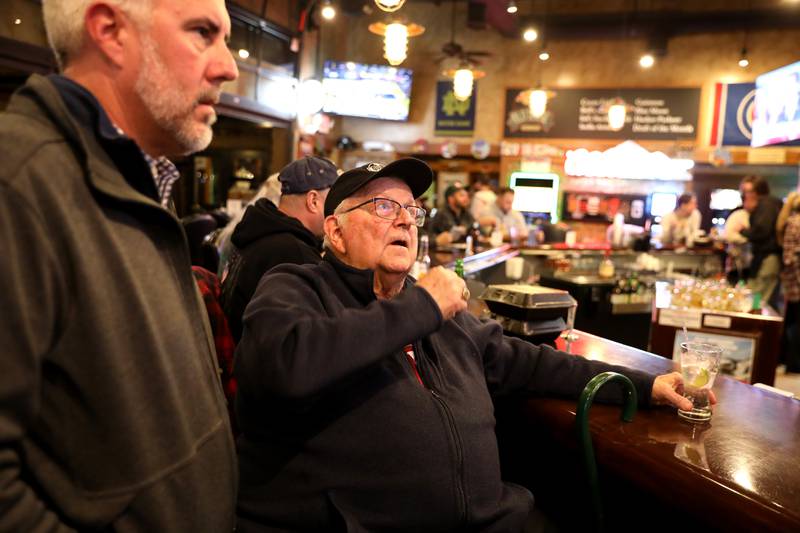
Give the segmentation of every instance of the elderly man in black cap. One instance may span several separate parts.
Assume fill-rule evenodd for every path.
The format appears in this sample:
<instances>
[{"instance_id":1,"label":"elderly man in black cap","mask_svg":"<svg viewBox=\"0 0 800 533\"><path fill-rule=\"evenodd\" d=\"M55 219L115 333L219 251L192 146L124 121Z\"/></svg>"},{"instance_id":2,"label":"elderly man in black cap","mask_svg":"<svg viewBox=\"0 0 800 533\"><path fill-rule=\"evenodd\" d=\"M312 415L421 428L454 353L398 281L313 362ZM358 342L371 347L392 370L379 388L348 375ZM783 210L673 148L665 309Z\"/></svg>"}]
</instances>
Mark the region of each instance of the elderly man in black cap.
<instances>
[{"instance_id":1,"label":"elderly man in black cap","mask_svg":"<svg viewBox=\"0 0 800 533\"><path fill-rule=\"evenodd\" d=\"M642 403L690 403L675 392L681 381L678 373L657 377L592 361L504 336L499 325L464 312L468 295L462 278L438 266L418 282L406 276L416 257L418 231L426 215L413 201L429 187L433 173L425 163L408 157L382 167L373 163L344 173L332 187L325 204L325 256L318 265L283 265L267 274L245 313L246 330L237 351L236 374L239 385L237 411L243 434L237 443L240 461L239 531L521 531L533 507L533 497L526 489L501 481L492 396L518 393L574 395L597 373L611 369L623 372L636 383Z\"/></svg>"},{"instance_id":2,"label":"elderly man in black cap","mask_svg":"<svg viewBox=\"0 0 800 533\"><path fill-rule=\"evenodd\" d=\"M285 263L303 264L320 262L321 256L321 239L323 235L324 203L330 187L338 177L338 171L335 165L328 160L316 157L306 157L291 163L282 169L278 177L281 184L281 197L278 207L265 198L248 207L242 219L233 232L231 241L235 247L223 276L222 291L222 302L234 340L239 341L242 331L242 315L262 276L274 266Z\"/></svg>"}]
</instances>

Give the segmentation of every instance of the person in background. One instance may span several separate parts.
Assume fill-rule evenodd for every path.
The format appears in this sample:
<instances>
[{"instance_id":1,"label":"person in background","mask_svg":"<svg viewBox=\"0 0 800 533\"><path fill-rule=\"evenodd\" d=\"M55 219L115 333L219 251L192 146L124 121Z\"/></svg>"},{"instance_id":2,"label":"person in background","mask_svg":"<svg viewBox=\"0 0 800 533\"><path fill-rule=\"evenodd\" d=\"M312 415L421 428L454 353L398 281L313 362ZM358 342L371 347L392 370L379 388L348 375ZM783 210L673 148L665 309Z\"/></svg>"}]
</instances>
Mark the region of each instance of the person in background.
<instances>
[{"instance_id":1,"label":"person in background","mask_svg":"<svg viewBox=\"0 0 800 533\"><path fill-rule=\"evenodd\" d=\"M237 66L226 43L232 26L223 0L43 0L43 21L62 74L45 77L34 75L12 97L0 120L0 247L4 254L0 278L0 347L0 531L188 531L229 532L234 528L237 479L235 452L206 313L192 275L186 239L179 220L169 208L171 189L179 173L167 158L203 150L210 144L222 84L238 77Z\"/></svg>"},{"instance_id":2,"label":"person in background","mask_svg":"<svg viewBox=\"0 0 800 533\"><path fill-rule=\"evenodd\" d=\"M475 220L469 210L470 199L466 190L459 184L450 184L445 191L445 206L440 209L431 223L431 232L436 245L444 246L464 238Z\"/></svg>"},{"instance_id":3,"label":"person in background","mask_svg":"<svg viewBox=\"0 0 800 533\"><path fill-rule=\"evenodd\" d=\"M749 221L750 213L755 209L757 202L755 195L750 195L742 199L743 205L731 212L725 222L724 233L723 237L726 244L726 263L725 267L726 277L730 284L734 285L741 281L746 280L749 276L749 269L752 258L752 250L747 239L741 232L749 227Z\"/></svg>"},{"instance_id":4,"label":"person in background","mask_svg":"<svg viewBox=\"0 0 800 533\"><path fill-rule=\"evenodd\" d=\"M697 202L695 196L690 193L684 193L679 196L675 209L662 217L661 224L662 228L661 241L662 245L680 245L691 246L694 239L697 235L700 227L701 217L700 213L697 209Z\"/></svg>"},{"instance_id":5,"label":"person in background","mask_svg":"<svg viewBox=\"0 0 800 533\"><path fill-rule=\"evenodd\" d=\"M280 171L278 178L281 184L281 198L277 207L267 199L261 199L247 209L241 221L234 230L231 241L235 248L222 281L222 303L234 339L237 343L242 333L242 315L264 273L280 263L315 263L320 260L324 202L330 188L338 176L338 168L328 160L316 157L306 157L289 164Z\"/></svg>"},{"instance_id":6,"label":"person in background","mask_svg":"<svg viewBox=\"0 0 800 533\"><path fill-rule=\"evenodd\" d=\"M800 193L792 192L788 196L776 222L776 230L778 242L782 247L782 262L781 281L785 298L784 333L781 358L786 365L786 372L800 373Z\"/></svg>"},{"instance_id":7,"label":"person in background","mask_svg":"<svg viewBox=\"0 0 800 533\"><path fill-rule=\"evenodd\" d=\"M238 441L240 464L239 531L406 531L476 531L521 532L533 509L533 496L524 487L502 482L492 398L513 395L552 395L576 397L594 375L610 369L632 378L642 405L671 404L689 408L692 404L674 390L682 386L680 372L657 376L606 364L505 336L497 322L465 313L469 296L464 280L451 271L438 266L416 283L407 275L416 258L418 230L426 215L413 201L428 188L434 174L424 162L407 157L384 166L368 165L345 172L333 185L325 203L325 256L317 265L283 265L268 272L247 309L244 335L236 350L235 373L238 383L237 409L242 434ZM606 400L620 400L620 391L609 386L598 393Z\"/></svg>"},{"instance_id":8,"label":"person in background","mask_svg":"<svg viewBox=\"0 0 800 533\"><path fill-rule=\"evenodd\" d=\"M749 176L744 178L740 185L740 191L745 201L755 202L756 206L750 214L750 227L741 230L741 234L747 238L751 246L752 252L752 258L748 283L753 292L761 294L761 302L768 303L778 283L781 264L781 250L777 240L776 227L777 219L782 207L781 200L770 195L770 189L766 180L760 176Z\"/></svg>"},{"instance_id":9,"label":"person in background","mask_svg":"<svg viewBox=\"0 0 800 533\"><path fill-rule=\"evenodd\" d=\"M480 179L474 182L472 195L470 205L470 212L475 220L478 220L484 211L491 207L496 202L497 196L494 191L493 191L489 182L484 179Z\"/></svg>"},{"instance_id":10,"label":"person in background","mask_svg":"<svg viewBox=\"0 0 800 533\"><path fill-rule=\"evenodd\" d=\"M274 173L267 178L259 188L254 196L247 202L246 206L237 213L231 219L220 232L216 239L216 245L220 253L219 265L217 274L222 280L226 274L228 262L234 249L230 239L237 225L242 219L247 208L254 204L260 199L265 198L276 206L280 203L281 185L278 179L279 173Z\"/></svg>"},{"instance_id":11,"label":"person in background","mask_svg":"<svg viewBox=\"0 0 800 533\"><path fill-rule=\"evenodd\" d=\"M478 219L481 225L490 225L502 231L504 240L527 239L528 233L528 229L523 216L521 212L512 209L514 197L514 190L510 188L502 188L497 192L496 201L481 212Z\"/></svg>"}]
</instances>

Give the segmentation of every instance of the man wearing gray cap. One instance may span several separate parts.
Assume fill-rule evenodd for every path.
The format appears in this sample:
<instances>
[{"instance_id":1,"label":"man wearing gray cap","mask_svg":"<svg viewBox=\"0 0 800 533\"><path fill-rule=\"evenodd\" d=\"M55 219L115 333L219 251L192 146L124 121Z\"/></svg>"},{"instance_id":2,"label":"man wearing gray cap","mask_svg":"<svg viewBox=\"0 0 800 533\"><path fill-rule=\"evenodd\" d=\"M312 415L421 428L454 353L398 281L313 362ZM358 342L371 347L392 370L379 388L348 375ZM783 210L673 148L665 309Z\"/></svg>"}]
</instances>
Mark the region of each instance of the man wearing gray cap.
<instances>
[{"instance_id":1,"label":"man wearing gray cap","mask_svg":"<svg viewBox=\"0 0 800 533\"><path fill-rule=\"evenodd\" d=\"M261 199L247 209L241 221L236 227L231 238L235 249L223 275L222 290L222 302L234 340L238 342L242 333L242 315L262 276L274 266L285 263L301 264L319 262L321 255L320 240L323 234L324 204L328 192L338 175L337 167L328 160L316 157L307 157L291 163L282 169L278 177L281 184L281 197L278 207L266 199Z\"/></svg>"},{"instance_id":2,"label":"man wearing gray cap","mask_svg":"<svg viewBox=\"0 0 800 533\"><path fill-rule=\"evenodd\" d=\"M406 276L416 257L418 228L424 224L425 212L413 202L432 183L432 171L424 162L407 157L383 167L374 163L345 172L332 187L325 202L325 256L317 265L284 265L270 271L247 308L245 332L236 353L237 409L242 434L237 443L240 464L239 531L521 531L533 507L533 497L526 489L501 481L492 397L513 394L577 395L593 375L608 370L622 371L636 383L642 404L688 402L673 390L680 384L680 373L657 377L593 361L504 336L499 325L464 312L468 296L463 279L438 266L417 282ZM608 398L619 391L606 390L600 393Z\"/></svg>"}]
</instances>

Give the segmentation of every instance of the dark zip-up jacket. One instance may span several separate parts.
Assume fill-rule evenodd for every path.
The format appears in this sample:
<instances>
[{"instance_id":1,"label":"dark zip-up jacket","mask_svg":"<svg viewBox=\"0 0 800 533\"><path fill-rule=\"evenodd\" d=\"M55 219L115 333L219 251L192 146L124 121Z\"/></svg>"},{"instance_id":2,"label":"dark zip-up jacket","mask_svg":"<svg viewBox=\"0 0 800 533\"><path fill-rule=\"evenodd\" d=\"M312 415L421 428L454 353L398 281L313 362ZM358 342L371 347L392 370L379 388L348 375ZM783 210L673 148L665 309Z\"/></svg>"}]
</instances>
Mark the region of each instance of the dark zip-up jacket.
<instances>
[{"instance_id":1,"label":"dark zip-up jacket","mask_svg":"<svg viewBox=\"0 0 800 533\"><path fill-rule=\"evenodd\" d=\"M0 121L0 246L3 256L0 280L0 531L231 531L234 525L237 479L234 449L206 314L190 269L188 246L179 221L159 204L151 175L136 145L119 144L113 160L98 138L98 123L111 124L92 95L81 88L85 123L76 119L52 81L35 75L12 98ZM141 190L127 181L140 170Z\"/></svg>"},{"instance_id":2,"label":"dark zip-up jacket","mask_svg":"<svg viewBox=\"0 0 800 533\"><path fill-rule=\"evenodd\" d=\"M767 256L782 253L777 240L776 223L783 204L781 200L770 195L761 195L756 207L749 217L749 227L742 230L741 234L746 237L751 244L752 252L752 258L750 270L752 276L756 276L761 265Z\"/></svg>"},{"instance_id":3,"label":"dark zip-up jacket","mask_svg":"<svg viewBox=\"0 0 800 533\"><path fill-rule=\"evenodd\" d=\"M242 332L242 317L246 307L253 295L262 276L276 265L287 263L297 264L316 263L321 259L320 241L299 220L282 213L269 199L261 199L247 209L243 217L232 234L231 241L236 247L227 267L222 284L222 302L234 340L238 342Z\"/></svg>"},{"instance_id":4,"label":"dark zip-up jacket","mask_svg":"<svg viewBox=\"0 0 800 533\"><path fill-rule=\"evenodd\" d=\"M275 267L261 282L270 284L270 291L258 291L245 312L246 329L236 354L235 373L238 381L237 414L243 434L237 442L241 475L238 510L240 531L520 531L534 501L527 489L501 481L492 397L512 394L576 396L593 375L612 368L632 377L644 404L650 399L653 377L571 355L504 336L497 322L480 320L465 312L445 322L429 293L408 281L402 293L390 300L375 300L372 271L352 269L328 253L319 265ZM424 386L420 384L403 348L411 342Z\"/></svg>"}]
</instances>

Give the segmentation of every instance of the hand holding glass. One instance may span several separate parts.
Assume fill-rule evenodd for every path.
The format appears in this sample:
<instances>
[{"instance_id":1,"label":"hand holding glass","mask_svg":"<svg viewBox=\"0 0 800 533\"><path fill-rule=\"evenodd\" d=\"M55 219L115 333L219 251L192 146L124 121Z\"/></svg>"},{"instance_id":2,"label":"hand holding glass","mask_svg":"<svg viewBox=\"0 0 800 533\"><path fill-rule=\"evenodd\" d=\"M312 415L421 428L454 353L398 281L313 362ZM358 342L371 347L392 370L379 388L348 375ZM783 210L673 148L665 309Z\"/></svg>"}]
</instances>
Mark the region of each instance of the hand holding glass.
<instances>
[{"instance_id":1,"label":"hand holding glass","mask_svg":"<svg viewBox=\"0 0 800 533\"><path fill-rule=\"evenodd\" d=\"M719 369L722 350L718 345L694 342L682 342L681 347L681 359L680 363L684 389L683 396L692 402L692 410L678 410L679 416L692 421L701 422L709 420L712 414L709 394Z\"/></svg>"}]
</instances>

